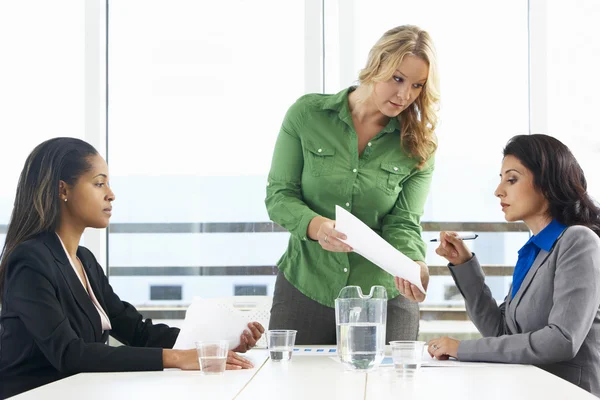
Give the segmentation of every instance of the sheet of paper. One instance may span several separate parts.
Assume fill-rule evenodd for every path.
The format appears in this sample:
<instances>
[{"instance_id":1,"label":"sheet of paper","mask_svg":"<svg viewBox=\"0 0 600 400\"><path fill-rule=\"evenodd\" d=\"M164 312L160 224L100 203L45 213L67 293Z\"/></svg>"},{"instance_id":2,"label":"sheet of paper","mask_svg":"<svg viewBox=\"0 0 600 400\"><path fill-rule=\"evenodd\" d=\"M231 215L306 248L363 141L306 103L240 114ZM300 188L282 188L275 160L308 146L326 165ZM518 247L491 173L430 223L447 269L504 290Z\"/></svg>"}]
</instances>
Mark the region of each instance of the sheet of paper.
<instances>
[{"instance_id":1,"label":"sheet of paper","mask_svg":"<svg viewBox=\"0 0 600 400\"><path fill-rule=\"evenodd\" d=\"M496 367L500 366L505 367L523 367L523 364L511 364L497 363L475 362L466 362L453 359L447 360L442 360L432 359L427 356L427 360L424 360L421 366L424 367L473 367L477 368L492 367Z\"/></svg>"},{"instance_id":2,"label":"sheet of paper","mask_svg":"<svg viewBox=\"0 0 600 400\"><path fill-rule=\"evenodd\" d=\"M521 367L524 365L518 364L502 364L496 363L474 362L463 362L455 359L445 360L438 360L434 358L432 359L429 354L425 352L423 358L421 366L422 368L439 367L464 367L477 368L494 367L498 367L499 365L505 367ZM393 358L390 356L386 356L382 361L380 365L382 367L390 366L394 366L393 362Z\"/></svg>"},{"instance_id":3,"label":"sheet of paper","mask_svg":"<svg viewBox=\"0 0 600 400\"><path fill-rule=\"evenodd\" d=\"M387 242L356 217L341 207L336 205L336 230L345 234L348 238L344 242L352 247L354 251L372 262L390 274L407 280L416 286L425 294L425 291L422 285L420 275L420 266L395 248Z\"/></svg>"},{"instance_id":4,"label":"sheet of paper","mask_svg":"<svg viewBox=\"0 0 600 400\"><path fill-rule=\"evenodd\" d=\"M227 308L220 307L216 307L213 302L200 299L195 299L187 310L185 318L179 335L173 348L176 349L194 349L196 341L202 341L225 340L229 341L229 348L232 349L237 347L240 343L240 336L247 327L247 320L242 316L242 312L231 307Z\"/></svg>"}]
</instances>

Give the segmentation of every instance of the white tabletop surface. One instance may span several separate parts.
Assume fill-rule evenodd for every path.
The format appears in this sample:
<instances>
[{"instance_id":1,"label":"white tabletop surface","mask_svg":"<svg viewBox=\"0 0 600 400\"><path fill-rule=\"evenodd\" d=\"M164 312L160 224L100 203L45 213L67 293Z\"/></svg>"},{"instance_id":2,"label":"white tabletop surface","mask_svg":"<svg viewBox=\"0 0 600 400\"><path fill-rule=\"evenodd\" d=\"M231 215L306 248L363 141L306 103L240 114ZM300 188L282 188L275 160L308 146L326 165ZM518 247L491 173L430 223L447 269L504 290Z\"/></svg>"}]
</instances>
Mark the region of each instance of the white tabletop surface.
<instances>
[{"instance_id":1,"label":"white tabletop surface","mask_svg":"<svg viewBox=\"0 0 600 400\"><path fill-rule=\"evenodd\" d=\"M49 399L79 400L122 399L186 399L287 400L291 399L326 400L434 399L453 400L484 399L488 400L547 399L591 400L598 399L585 391L559 378L533 366L466 363L462 366L454 364L450 366L423 366L414 378L408 379L398 376L392 366L382 367L368 374L344 370L336 357L295 355L290 362L271 362L265 350L254 350L249 354L256 365L254 369L239 371L226 371L223 375L205 376L196 371L172 370L157 372L103 373L84 373L46 385L12 398L16 400Z\"/></svg>"},{"instance_id":2,"label":"white tabletop surface","mask_svg":"<svg viewBox=\"0 0 600 400\"><path fill-rule=\"evenodd\" d=\"M345 371L342 365L336 358L323 356L297 356L287 363L267 361L256 376L235 400L284 399L307 399L311 400L324 399L363 399L365 394L366 374Z\"/></svg>"},{"instance_id":3,"label":"white tabletop surface","mask_svg":"<svg viewBox=\"0 0 600 400\"><path fill-rule=\"evenodd\" d=\"M423 399L450 400L483 399L487 400L544 399L592 400L597 398L586 391L545 371L533 366L518 366L512 365L504 366L500 365L495 366L473 367L423 367L413 379L403 379L397 376L393 368L381 368L376 372L368 374L366 400L395 399L404 399L419 400Z\"/></svg>"},{"instance_id":4,"label":"white tabletop surface","mask_svg":"<svg viewBox=\"0 0 600 400\"><path fill-rule=\"evenodd\" d=\"M256 371L256 369L244 371L231 371L221 375L205 376L196 371L129 372L123 373L89 373L79 374L24 393L10 398L19 400L40 399L89 400L126 399L132 400L141 399L159 399L163 400L174 399L232 399L240 392Z\"/></svg>"},{"instance_id":5,"label":"white tabletop surface","mask_svg":"<svg viewBox=\"0 0 600 400\"><path fill-rule=\"evenodd\" d=\"M32 390L10 398L17 400L50 399L72 400L143 399L199 399L230 400L240 393L247 383L257 374L268 357L266 350L255 350L247 356L255 365L254 369L231 371L226 371L221 375L203 375L198 371L183 371L175 369L162 371L144 372L98 373L82 373Z\"/></svg>"}]
</instances>

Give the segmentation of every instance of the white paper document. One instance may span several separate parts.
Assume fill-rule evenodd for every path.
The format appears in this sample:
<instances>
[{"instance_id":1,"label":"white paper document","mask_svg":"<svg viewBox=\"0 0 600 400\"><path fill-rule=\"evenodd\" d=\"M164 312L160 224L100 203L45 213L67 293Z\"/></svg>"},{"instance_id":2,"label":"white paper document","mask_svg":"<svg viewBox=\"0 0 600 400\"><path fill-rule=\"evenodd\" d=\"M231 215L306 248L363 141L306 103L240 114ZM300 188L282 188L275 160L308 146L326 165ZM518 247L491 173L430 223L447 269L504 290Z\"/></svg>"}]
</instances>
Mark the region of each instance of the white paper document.
<instances>
[{"instance_id":1,"label":"white paper document","mask_svg":"<svg viewBox=\"0 0 600 400\"><path fill-rule=\"evenodd\" d=\"M229 341L229 349L231 350L237 347L240 343L240 336L247 327L247 321L242 314L242 311L237 310L232 307L216 306L213 302L195 298L187 310L185 318L179 335L173 348L176 349L194 349L196 341L204 341L225 340Z\"/></svg>"},{"instance_id":2,"label":"white paper document","mask_svg":"<svg viewBox=\"0 0 600 400\"><path fill-rule=\"evenodd\" d=\"M407 280L416 286L425 294L425 291L422 285L420 275L420 267L417 263L410 259L387 242L356 217L341 207L336 205L336 230L344 234L348 237L344 242L351 246L355 252L359 254L375 264L390 274Z\"/></svg>"},{"instance_id":3,"label":"white paper document","mask_svg":"<svg viewBox=\"0 0 600 400\"><path fill-rule=\"evenodd\" d=\"M433 358L426 352L424 352L421 367L424 368L436 367L445 368L459 367L466 368L466 367L473 368L496 367L500 366L505 367L524 367L520 364L501 364L497 363L475 362L463 362L455 359L445 360L440 360ZM386 356L382 361L380 365L381 367L394 366L393 359L391 356Z\"/></svg>"},{"instance_id":4,"label":"white paper document","mask_svg":"<svg viewBox=\"0 0 600 400\"><path fill-rule=\"evenodd\" d=\"M500 366L505 367L522 367L525 365L519 364L490 363L484 362L470 362L460 361L456 359L452 358L448 360L440 360L431 357L427 351L424 351L423 358L421 366L424 367L472 367L476 368L491 367L496 367Z\"/></svg>"}]
</instances>

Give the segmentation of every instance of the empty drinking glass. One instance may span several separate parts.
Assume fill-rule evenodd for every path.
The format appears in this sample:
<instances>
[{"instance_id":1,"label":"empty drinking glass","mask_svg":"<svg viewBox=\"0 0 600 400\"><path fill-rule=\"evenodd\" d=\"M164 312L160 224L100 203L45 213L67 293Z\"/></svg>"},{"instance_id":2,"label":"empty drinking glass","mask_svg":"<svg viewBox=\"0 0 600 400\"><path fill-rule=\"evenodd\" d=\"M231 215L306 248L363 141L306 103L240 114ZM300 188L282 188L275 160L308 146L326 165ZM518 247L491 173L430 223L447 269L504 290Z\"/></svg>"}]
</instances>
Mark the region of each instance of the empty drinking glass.
<instances>
[{"instance_id":1,"label":"empty drinking glass","mask_svg":"<svg viewBox=\"0 0 600 400\"><path fill-rule=\"evenodd\" d=\"M225 371L229 345L229 341L224 340L218 341L205 341L195 342L199 360L200 370L203 374L221 374Z\"/></svg>"},{"instance_id":2,"label":"empty drinking glass","mask_svg":"<svg viewBox=\"0 0 600 400\"><path fill-rule=\"evenodd\" d=\"M295 330L267 330L267 342L271 360L274 361L287 361L291 359L297 331Z\"/></svg>"},{"instance_id":3,"label":"empty drinking glass","mask_svg":"<svg viewBox=\"0 0 600 400\"><path fill-rule=\"evenodd\" d=\"M402 375L409 377L413 376L418 371L421 366L423 358L423 354L425 342L421 341L391 341L390 343L392 351L392 357L396 371Z\"/></svg>"}]
</instances>

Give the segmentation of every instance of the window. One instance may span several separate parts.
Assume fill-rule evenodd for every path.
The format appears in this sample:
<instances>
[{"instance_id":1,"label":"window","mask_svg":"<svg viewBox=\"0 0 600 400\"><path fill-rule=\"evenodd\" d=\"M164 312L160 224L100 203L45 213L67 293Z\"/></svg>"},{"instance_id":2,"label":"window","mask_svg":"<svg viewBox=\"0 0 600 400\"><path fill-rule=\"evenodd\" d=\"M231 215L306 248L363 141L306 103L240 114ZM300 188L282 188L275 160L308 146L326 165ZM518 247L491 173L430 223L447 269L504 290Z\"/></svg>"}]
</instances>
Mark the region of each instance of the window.
<instances>
[{"instance_id":1,"label":"window","mask_svg":"<svg viewBox=\"0 0 600 400\"><path fill-rule=\"evenodd\" d=\"M265 293L261 286L268 285L270 295L274 282L274 263L286 248L288 233L274 232L264 207L265 185L274 143L287 108L310 87L319 84L318 76L312 79L305 65L306 54L319 53L305 38L305 1L296 0L283 2L274 0L205 2L179 0L159 1L110 2L109 16L109 159L116 200L109 238L111 283L124 298L137 305L156 303L148 298L148 284L183 285L182 304L188 304L194 295L208 297L233 295L243 286L245 295L258 287L256 294Z\"/></svg>"},{"instance_id":2,"label":"window","mask_svg":"<svg viewBox=\"0 0 600 400\"><path fill-rule=\"evenodd\" d=\"M586 175L588 183L588 191L596 200L600 200L600 179L598 173L600 169L600 141L595 116L600 108L600 100L597 95L600 90L600 80L597 71L600 60L600 44L597 39L600 35L600 28L596 22L600 16L600 3L593 0L579 0L573 3L552 0L545 3L546 23L546 41L540 44L547 52L540 54L540 67L544 73L540 77L541 83L546 89L545 98L540 100L538 107L541 113L538 128L559 139L569 147L577 158Z\"/></svg>"},{"instance_id":3,"label":"window","mask_svg":"<svg viewBox=\"0 0 600 400\"><path fill-rule=\"evenodd\" d=\"M12 209L19 176L28 155L36 145L52 137L67 136L83 138L85 117L84 68L85 55L84 4L79 1L65 1L49 2L41 0L23 0L16 2L0 2L0 60L0 114L0 134L3 144L0 149L0 246L4 243L7 227Z\"/></svg>"},{"instance_id":4,"label":"window","mask_svg":"<svg viewBox=\"0 0 600 400\"><path fill-rule=\"evenodd\" d=\"M392 0L351 1L323 0L275 0L202 2L191 0L147 0L109 1L108 42L104 41L103 26L106 1L23 0L0 3L0 58L0 83L0 136L11 145L0 147L0 244L4 241L19 173L27 155L40 141L57 136L82 137L96 145L108 141L108 158L116 200L109 238L110 282L121 297L135 305L186 306L194 296L272 295L276 261L286 248L288 234L269 222L263 201L273 145L286 110L304 92L334 93L355 82L371 47L386 29L409 22L430 31L437 47L441 76L442 104L436 171L423 222L426 241L442 229L476 231L481 237L469 245L485 265L514 266L518 250L530 235L522 226L506 224L493 193L498 181L502 147L512 135L530 132L548 132L572 148L587 175L590 193L599 199L600 181L595 175L600 149L593 125L600 82L595 73L600 60L597 20L600 16L598 1L520 0L481 2L476 0L400 2ZM433 276L425 307L463 305L449 276ZM498 275L487 279L497 300L504 298L511 280L507 268L498 268ZM426 261L441 274L445 262L434 254L435 245L430 245ZM108 111L104 108L102 71L108 67ZM108 137L104 136L103 113L108 112ZM108 46L108 66L103 58L103 46ZM103 252L92 248L103 265ZM103 243L102 231L93 239ZM179 308L171 317L182 318Z\"/></svg>"}]
</instances>

